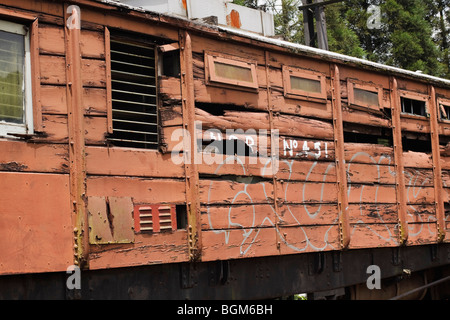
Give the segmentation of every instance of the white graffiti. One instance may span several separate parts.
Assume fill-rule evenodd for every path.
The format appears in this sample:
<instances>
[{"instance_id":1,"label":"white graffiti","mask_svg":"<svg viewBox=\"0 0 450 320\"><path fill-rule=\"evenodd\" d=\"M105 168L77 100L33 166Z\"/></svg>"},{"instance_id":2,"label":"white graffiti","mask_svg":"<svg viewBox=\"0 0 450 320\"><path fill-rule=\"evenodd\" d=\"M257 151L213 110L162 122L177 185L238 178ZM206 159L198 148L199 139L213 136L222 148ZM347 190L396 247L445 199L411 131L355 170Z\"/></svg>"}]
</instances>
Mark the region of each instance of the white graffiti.
<instances>
[{"instance_id":1,"label":"white graffiti","mask_svg":"<svg viewBox=\"0 0 450 320\"><path fill-rule=\"evenodd\" d=\"M224 234L225 244L230 244L232 230L241 229L242 240L239 247L240 255L246 255L256 242L263 227L275 227L286 220L295 221L295 230L303 240L290 242L280 228L275 228L279 238L285 246L296 252L311 251L336 250L336 242L329 239L332 228L337 228L338 219L337 214L335 219L317 234L318 229L308 228L306 223L299 218L298 212L299 208L290 205L290 203L300 204L306 213L306 217L312 221L320 219L324 212L324 194L327 184L335 183L335 177L328 174L335 169L335 162L321 162L329 165L319 167L316 158L321 156L325 158L327 147L327 143L316 143L305 141L301 143L297 140L289 140L283 139L283 153L294 158L298 156L309 157L309 169L303 181L296 180L297 186L303 184L299 191L295 188L295 192L288 192L294 172L294 159L277 160L280 171L289 173L278 196L285 207L284 214L290 217L283 216L275 209L274 200L268 192L271 183L270 179L259 182L258 186L265 196L265 204L270 207L271 215L261 216L256 214L256 207L247 183L240 185L228 208L228 227L220 230L214 228L214 219L209 210L215 204L211 201L214 181L211 181L208 193L207 215L210 229L217 234ZM384 154L374 157L364 152L357 152L352 156L347 165L348 196L360 201L353 201L352 205L360 205L360 214L357 218L353 217L351 228L351 235L358 231L357 226L365 228L379 239L394 245L398 244L397 224L392 221L385 221L383 217L383 210L386 205L379 196L379 188L390 186L395 191L395 182L386 183L382 181L382 168L392 178L388 181L395 181L396 175L394 169L393 160L390 155ZM429 177L424 177L419 170L409 168L404 172L408 207L407 206L407 221L410 235L415 237L426 232L431 236L436 234L430 223L436 221L435 216L427 211L434 207L429 205L423 213L419 211L420 205L414 205L421 196L427 186L432 185ZM245 225L232 218L232 211L237 197L247 197L249 210L246 212L251 215L252 225ZM360 183L352 181L352 167L358 163L369 165L372 170L376 170L374 181L370 183ZM317 203L309 204L308 186L312 183L321 185ZM370 218L368 221L364 206L367 202L365 195L365 186L372 186ZM268 158L261 171L262 177L271 178L271 173L272 160ZM245 164L238 161L242 176L248 176ZM227 158L218 166L214 173L219 176ZM316 152L311 152L308 146L313 144ZM322 177L322 181L317 181L318 174ZM256 221L258 215L262 221ZM373 197L373 187L376 191ZM321 225L319 220L315 225ZM313 174L317 177L310 179ZM379 227L373 229L374 224Z\"/></svg>"}]
</instances>

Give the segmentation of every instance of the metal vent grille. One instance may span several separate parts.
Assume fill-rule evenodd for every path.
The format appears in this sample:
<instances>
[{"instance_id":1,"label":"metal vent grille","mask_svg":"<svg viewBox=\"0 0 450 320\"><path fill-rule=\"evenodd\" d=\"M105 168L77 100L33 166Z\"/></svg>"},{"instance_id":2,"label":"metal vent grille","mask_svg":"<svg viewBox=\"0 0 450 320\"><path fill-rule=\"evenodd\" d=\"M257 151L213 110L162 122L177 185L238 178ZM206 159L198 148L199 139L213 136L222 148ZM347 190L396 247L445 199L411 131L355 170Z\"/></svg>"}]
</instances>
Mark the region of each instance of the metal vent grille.
<instances>
[{"instance_id":1,"label":"metal vent grille","mask_svg":"<svg viewBox=\"0 0 450 320\"><path fill-rule=\"evenodd\" d=\"M136 232L153 232L172 231L177 229L176 212L175 205L138 205L134 207L135 229Z\"/></svg>"},{"instance_id":2,"label":"metal vent grille","mask_svg":"<svg viewBox=\"0 0 450 320\"><path fill-rule=\"evenodd\" d=\"M112 144L118 146L138 148L157 149L158 145L158 125L156 87L155 46L144 43L135 43L112 38L111 41L111 71L112 93L112 113L113 133L108 139Z\"/></svg>"}]
</instances>

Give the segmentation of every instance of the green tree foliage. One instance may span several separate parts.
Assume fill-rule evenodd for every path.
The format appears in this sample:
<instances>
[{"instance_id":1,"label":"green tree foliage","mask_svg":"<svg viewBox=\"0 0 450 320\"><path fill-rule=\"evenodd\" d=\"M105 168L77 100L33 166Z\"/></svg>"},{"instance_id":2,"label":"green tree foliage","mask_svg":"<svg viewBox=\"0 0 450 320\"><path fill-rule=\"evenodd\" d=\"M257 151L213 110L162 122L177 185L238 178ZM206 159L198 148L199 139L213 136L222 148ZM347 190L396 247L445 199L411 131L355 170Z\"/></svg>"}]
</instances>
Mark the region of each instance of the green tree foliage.
<instances>
[{"instance_id":1,"label":"green tree foliage","mask_svg":"<svg viewBox=\"0 0 450 320\"><path fill-rule=\"evenodd\" d=\"M336 52L415 71L419 70L427 74L450 78L450 0L347 0L326 7L327 30L330 50ZM274 14L275 25L277 34L286 40L297 43L304 43L303 34L303 20L302 13L297 8L302 4L300 0L237 0L233 2L253 8L263 5ZM381 12L381 23L379 28L368 29L367 22L370 16L367 10L371 4L379 7Z\"/></svg>"}]
</instances>

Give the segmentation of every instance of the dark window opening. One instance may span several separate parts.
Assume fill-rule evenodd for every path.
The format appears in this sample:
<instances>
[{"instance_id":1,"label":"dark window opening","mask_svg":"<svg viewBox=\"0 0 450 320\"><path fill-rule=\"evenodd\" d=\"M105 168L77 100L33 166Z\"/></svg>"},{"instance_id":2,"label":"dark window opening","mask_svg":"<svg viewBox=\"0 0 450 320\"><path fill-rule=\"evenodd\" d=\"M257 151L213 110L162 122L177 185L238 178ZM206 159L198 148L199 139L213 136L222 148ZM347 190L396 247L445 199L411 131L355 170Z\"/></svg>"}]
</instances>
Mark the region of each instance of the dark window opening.
<instances>
[{"instance_id":1,"label":"dark window opening","mask_svg":"<svg viewBox=\"0 0 450 320\"><path fill-rule=\"evenodd\" d=\"M441 115L441 119L444 120L450 120L450 106L441 104L440 107Z\"/></svg>"},{"instance_id":2,"label":"dark window opening","mask_svg":"<svg viewBox=\"0 0 450 320\"><path fill-rule=\"evenodd\" d=\"M187 210L186 205L176 205L176 215L177 229L187 229L188 222L187 217Z\"/></svg>"},{"instance_id":3,"label":"dark window opening","mask_svg":"<svg viewBox=\"0 0 450 320\"><path fill-rule=\"evenodd\" d=\"M258 156L257 152L253 151L251 147L247 145L244 141L237 139L228 139L226 140L212 140L214 141L200 140L198 142L199 148L205 152L216 154L220 154L230 156L236 155L239 156Z\"/></svg>"},{"instance_id":4,"label":"dark window opening","mask_svg":"<svg viewBox=\"0 0 450 320\"><path fill-rule=\"evenodd\" d=\"M165 52L160 54L160 56L162 60L162 67L161 74L168 77L180 77L181 70L180 63L180 51L178 50L172 50L174 51Z\"/></svg>"},{"instance_id":5,"label":"dark window opening","mask_svg":"<svg viewBox=\"0 0 450 320\"><path fill-rule=\"evenodd\" d=\"M391 147L393 146L393 140L392 136L391 129L387 128L379 128L368 126L364 126L356 124L344 123L344 142L349 143L362 143L380 145Z\"/></svg>"},{"instance_id":6,"label":"dark window opening","mask_svg":"<svg viewBox=\"0 0 450 320\"><path fill-rule=\"evenodd\" d=\"M405 152L410 151L426 153L430 153L432 152L432 148L430 136L429 134L424 134L409 132L404 132L402 135L402 141L403 151Z\"/></svg>"},{"instance_id":7,"label":"dark window opening","mask_svg":"<svg viewBox=\"0 0 450 320\"><path fill-rule=\"evenodd\" d=\"M158 119L156 79L155 45L143 42L136 42L127 38L111 37L111 71L112 93L112 113L113 133L107 140L116 146L152 149L157 149L158 145Z\"/></svg>"},{"instance_id":8,"label":"dark window opening","mask_svg":"<svg viewBox=\"0 0 450 320\"><path fill-rule=\"evenodd\" d=\"M209 113L210 114L216 116L224 116L226 111L244 111L249 110L243 106L236 105L230 104L205 103L201 103L197 102L196 104L196 108L198 108ZM257 111L259 110L254 110Z\"/></svg>"},{"instance_id":9,"label":"dark window opening","mask_svg":"<svg viewBox=\"0 0 450 320\"><path fill-rule=\"evenodd\" d=\"M424 101L411 99L403 97L401 97L402 114L403 113L417 115L422 116L426 116L426 102Z\"/></svg>"}]
</instances>

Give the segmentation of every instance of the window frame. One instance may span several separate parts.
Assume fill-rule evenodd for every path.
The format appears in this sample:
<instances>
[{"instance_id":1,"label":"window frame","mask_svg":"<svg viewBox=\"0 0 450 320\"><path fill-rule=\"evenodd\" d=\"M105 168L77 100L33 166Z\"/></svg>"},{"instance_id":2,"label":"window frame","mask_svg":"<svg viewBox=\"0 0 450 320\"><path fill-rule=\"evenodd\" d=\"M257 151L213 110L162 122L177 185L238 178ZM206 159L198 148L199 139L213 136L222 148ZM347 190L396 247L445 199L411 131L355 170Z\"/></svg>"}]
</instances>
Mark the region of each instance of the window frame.
<instances>
[{"instance_id":1,"label":"window frame","mask_svg":"<svg viewBox=\"0 0 450 320\"><path fill-rule=\"evenodd\" d=\"M26 24L5 20L0 15L0 31L23 35L24 37L24 80L23 78L24 94L23 104L24 112L24 122L20 124L13 123L4 121L0 121L0 137L13 138L17 135L30 135L34 133L35 127L35 117L37 116L33 108L33 101L35 98L33 94L33 82L32 55L33 51L32 38L36 37L37 20L33 23L31 27Z\"/></svg>"},{"instance_id":2,"label":"window frame","mask_svg":"<svg viewBox=\"0 0 450 320\"><path fill-rule=\"evenodd\" d=\"M114 133L114 128L113 123L114 119L113 112L113 89L112 64L111 45L111 41L123 40L132 44L149 44L149 42L137 37L141 35L145 37L149 36L146 34L135 34L130 38L126 38L126 34L121 32L123 31L115 28L112 32L108 27L104 27L105 47L106 77L107 78L106 85L107 113L107 134L106 141L111 144L114 148L130 148L143 151L158 152L161 146L161 128L159 111L160 107L158 76L158 52L160 45L154 43L150 44L153 46L155 63L154 68L154 74L155 82L154 86L155 92L156 122L154 122L156 126L156 142L148 144L153 144L156 146L151 148L143 147L117 145L111 143Z\"/></svg>"},{"instance_id":3,"label":"window frame","mask_svg":"<svg viewBox=\"0 0 450 320\"><path fill-rule=\"evenodd\" d=\"M410 91L403 90L399 90L399 99L400 105L399 103L401 117L417 119L425 119L429 117L429 95L421 93ZM422 101L425 102L425 116L421 115L403 112L402 109L401 98L405 98L418 101Z\"/></svg>"},{"instance_id":4,"label":"window frame","mask_svg":"<svg viewBox=\"0 0 450 320\"><path fill-rule=\"evenodd\" d=\"M284 93L285 97L289 98L300 99L304 99L308 100L312 98L313 99L318 99L322 101L327 101L326 80L326 75L320 72L289 66L283 65L282 68ZM319 93L313 92L297 89L293 89L291 85L291 76L308 80L315 80L320 82L321 92Z\"/></svg>"},{"instance_id":5,"label":"window frame","mask_svg":"<svg viewBox=\"0 0 450 320\"><path fill-rule=\"evenodd\" d=\"M211 85L222 85L238 88L257 91L258 87L259 87L257 75L257 63L252 61L245 61L240 59L236 57L231 58L209 52L205 52L205 78L206 84ZM249 82L240 80L235 80L219 76L212 71L215 70L214 65L216 62L233 66L250 69L253 81Z\"/></svg>"},{"instance_id":6,"label":"window frame","mask_svg":"<svg viewBox=\"0 0 450 320\"><path fill-rule=\"evenodd\" d=\"M442 113L441 105L443 105L450 108L450 99L443 98L439 97L438 99L437 97L437 104L438 120L442 122L450 122L450 114L447 114L447 118L443 118ZM445 112L445 109L444 110Z\"/></svg>"},{"instance_id":7,"label":"window frame","mask_svg":"<svg viewBox=\"0 0 450 320\"><path fill-rule=\"evenodd\" d=\"M383 107L382 103L383 101L383 86L375 84L361 81L354 79L347 79L348 102L350 106L352 106L368 108L376 111L380 111ZM355 95L355 89L358 89L375 93L377 93L378 97L378 106L356 100Z\"/></svg>"}]
</instances>

